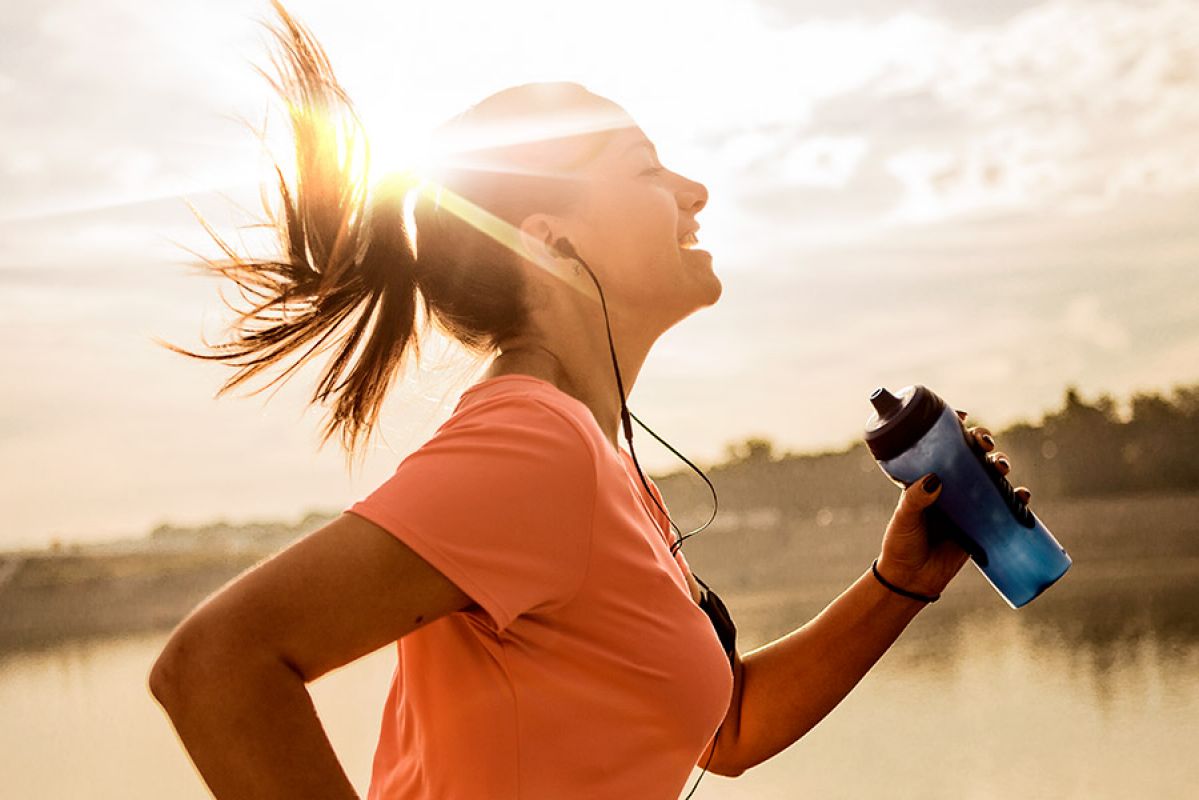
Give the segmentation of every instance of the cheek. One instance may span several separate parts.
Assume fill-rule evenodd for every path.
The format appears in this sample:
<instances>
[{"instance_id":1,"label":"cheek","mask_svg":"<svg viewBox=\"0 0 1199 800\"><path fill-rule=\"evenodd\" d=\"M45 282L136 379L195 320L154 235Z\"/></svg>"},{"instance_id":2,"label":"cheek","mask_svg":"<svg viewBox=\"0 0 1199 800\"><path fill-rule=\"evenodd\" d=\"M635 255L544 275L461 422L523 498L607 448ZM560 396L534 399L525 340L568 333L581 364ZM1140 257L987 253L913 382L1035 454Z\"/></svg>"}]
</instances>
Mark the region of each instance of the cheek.
<instances>
[{"instance_id":1,"label":"cheek","mask_svg":"<svg viewBox=\"0 0 1199 800\"><path fill-rule=\"evenodd\" d=\"M635 186L621 191L616 189L606 196L603 203L594 207L590 221L601 239L600 248L604 260L613 273L612 280L626 286L634 284L643 291L658 276L669 279L667 265L679 259L677 239L677 209L673 196L650 186Z\"/></svg>"},{"instance_id":2,"label":"cheek","mask_svg":"<svg viewBox=\"0 0 1199 800\"><path fill-rule=\"evenodd\" d=\"M605 207L611 220L632 232L639 232L645 242L665 231L673 231L678 215L675 196L648 178L612 186L605 199Z\"/></svg>"},{"instance_id":3,"label":"cheek","mask_svg":"<svg viewBox=\"0 0 1199 800\"><path fill-rule=\"evenodd\" d=\"M623 209L622 222L626 232L621 238L627 246L636 249L637 260L643 261L660 258L662 254L673 252L677 247L677 213L673 198L665 192L649 190L640 194Z\"/></svg>"}]
</instances>

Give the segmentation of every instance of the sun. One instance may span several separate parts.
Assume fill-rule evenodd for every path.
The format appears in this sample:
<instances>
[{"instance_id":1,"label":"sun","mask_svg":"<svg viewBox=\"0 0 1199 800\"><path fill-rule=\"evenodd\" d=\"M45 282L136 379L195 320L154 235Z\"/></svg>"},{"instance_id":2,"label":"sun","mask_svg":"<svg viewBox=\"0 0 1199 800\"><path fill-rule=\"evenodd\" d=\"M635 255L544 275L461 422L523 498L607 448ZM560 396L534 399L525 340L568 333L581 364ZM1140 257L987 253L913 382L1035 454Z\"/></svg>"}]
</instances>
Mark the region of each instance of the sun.
<instances>
[{"instance_id":1,"label":"sun","mask_svg":"<svg viewBox=\"0 0 1199 800\"><path fill-rule=\"evenodd\" d=\"M557 174L551 167L515 166L508 160L498 163L489 162L487 153L504 146L622 127L629 125L628 117L617 109L565 110L560 114L528 120L476 123L466 126L413 125L410 107L405 123L386 119L360 120L359 132L371 130L366 149L365 177L370 187L388 185L402 197L405 225L414 235L411 245L418 257L420 233L412 211L422 193L439 208L453 214L525 259L599 302L593 286L551 259L540 258L528 252L518 228L445 186L441 179L447 170L465 168L547 175Z\"/></svg>"}]
</instances>

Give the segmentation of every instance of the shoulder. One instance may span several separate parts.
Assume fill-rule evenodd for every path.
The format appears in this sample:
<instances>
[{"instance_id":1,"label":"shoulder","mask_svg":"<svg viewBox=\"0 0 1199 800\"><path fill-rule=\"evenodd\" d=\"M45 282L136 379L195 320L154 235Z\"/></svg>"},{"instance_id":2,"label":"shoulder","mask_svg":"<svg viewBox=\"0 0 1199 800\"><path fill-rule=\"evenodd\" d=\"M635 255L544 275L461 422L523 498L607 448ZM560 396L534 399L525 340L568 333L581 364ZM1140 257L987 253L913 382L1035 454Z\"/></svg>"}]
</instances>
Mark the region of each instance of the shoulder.
<instances>
[{"instance_id":1,"label":"shoulder","mask_svg":"<svg viewBox=\"0 0 1199 800\"><path fill-rule=\"evenodd\" d=\"M469 428L484 429L497 436L516 435L549 444L554 443L567 450L582 450L596 457L594 441L577 413L565 403L539 392L526 390L492 395L476 399L464 406L460 406L439 430Z\"/></svg>"},{"instance_id":2,"label":"shoulder","mask_svg":"<svg viewBox=\"0 0 1199 800\"><path fill-rule=\"evenodd\" d=\"M469 397L423 446L406 456L384 484L350 508L397 536L488 610L500 631L523 612L567 601L577 591L586 573L595 523L598 483L597 462L590 442L569 413L522 390L511 390Z\"/></svg>"},{"instance_id":3,"label":"shoulder","mask_svg":"<svg viewBox=\"0 0 1199 800\"><path fill-rule=\"evenodd\" d=\"M556 400L532 391L521 390L476 397L461 406L412 457L431 463L430 456L464 475L474 475L495 489L521 493L559 491L578 500L584 492L591 504L597 492L600 454L593 438L575 414Z\"/></svg>"},{"instance_id":4,"label":"shoulder","mask_svg":"<svg viewBox=\"0 0 1199 800\"><path fill-rule=\"evenodd\" d=\"M598 465L601 459L602 436L588 407L579 400L540 383L533 383L514 388L510 385L461 401L442 428L469 428L477 431L486 430L495 436L528 436L531 444L587 453L593 465Z\"/></svg>"},{"instance_id":5,"label":"shoulder","mask_svg":"<svg viewBox=\"0 0 1199 800\"><path fill-rule=\"evenodd\" d=\"M478 397L458 406L453 414L425 443L401 459L392 476L363 502L386 508L391 517L422 516L430 518L429 527L457 529L460 533L480 527L554 531L563 526L587 531L593 523L599 484L599 468L594 447L573 417L553 404L519 390ZM510 525L498 525L497 520L507 521Z\"/></svg>"}]
</instances>

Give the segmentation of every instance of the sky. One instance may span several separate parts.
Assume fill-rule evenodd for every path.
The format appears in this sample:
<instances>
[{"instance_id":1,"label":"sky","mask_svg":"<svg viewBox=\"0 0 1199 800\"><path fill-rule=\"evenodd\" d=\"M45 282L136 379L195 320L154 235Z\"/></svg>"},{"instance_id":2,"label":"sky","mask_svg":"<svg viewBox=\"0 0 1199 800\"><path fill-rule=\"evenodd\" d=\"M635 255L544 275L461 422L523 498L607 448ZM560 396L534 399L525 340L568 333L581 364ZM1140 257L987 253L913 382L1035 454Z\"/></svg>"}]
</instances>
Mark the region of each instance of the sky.
<instances>
[{"instance_id":1,"label":"sky","mask_svg":"<svg viewBox=\"0 0 1199 800\"><path fill-rule=\"evenodd\" d=\"M1032 0L727 0L575 4L534 1L407 3L294 1L287 8L315 31L362 117L381 163L400 158L437 123L505 86L539 80L574 80L624 106L653 140L665 165L709 187L700 237L724 286L719 303L694 314L659 338L628 402L638 417L697 465L720 460L728 444L763 435L783 451L839 450L860 439L873 389L922 383L993 430L1060 406L1068 384L1090 400L1199 382L1199 5L1192 0L1036 2ZM230 321L215 282L188 266L186 247L217 255L185 204L192 201L226 234L249 221L270 163L246 123L261 124L274 99L253 66L266 66L268 2L3 1L0 31L0 368L7 377L0 401L0 549L141 535L156 525L299 518L311 510L338 511L374 489L443 422L478 369L450 349L407 373L390 396L379 438L360 470L349 473L335 441L317 450L322 409L306 407L317 373L303 369L278 391L213 397L231 368L184 358L154 345L153 335L195 348ZM637 458L651 474L685 466L636 425Z\"/></svg>"}]
</instances>

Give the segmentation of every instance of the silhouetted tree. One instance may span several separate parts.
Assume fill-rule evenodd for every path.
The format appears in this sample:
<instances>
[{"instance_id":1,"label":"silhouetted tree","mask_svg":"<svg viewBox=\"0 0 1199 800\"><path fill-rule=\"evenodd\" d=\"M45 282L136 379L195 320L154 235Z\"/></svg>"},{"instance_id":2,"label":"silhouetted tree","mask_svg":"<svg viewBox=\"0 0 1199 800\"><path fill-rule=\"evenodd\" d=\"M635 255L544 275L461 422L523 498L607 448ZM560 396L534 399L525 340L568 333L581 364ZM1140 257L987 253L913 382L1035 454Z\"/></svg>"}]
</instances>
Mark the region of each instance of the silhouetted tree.
<instances>
[{"instance_id":1,"label":"silhouetted tree","mask_svg":"<svg viewBox=\"0 0 1199 800\"><path fill-rule=\"evenodd\" d=\"M774 459L774 447L772 442L766 438L756 437L751 437L738 444L726 446L726 456L730 462L768 462Z\"/></svg>"},{"instance_id":2,"label":"silhouetted tree","mask_svg":"<svg viewBox=\"0 0 1199 800\"><path fill-rule=\"evenodd\" d=\"M1067 386L1061 407L1044 415L1039 423L1020 421L994 433L1015 467L1009 477L1013 485L1027 485L1040 500L1060 496L1099 496L1113 493L1162 489L1199 490L1199 457L1192 451L1199 440L1199 384L1174 388L1173 400L1158 392L1137 392L1130 400L1131 418L1123 422L1112 395L1104 393L1092 403L1085 400L1075 385ZM843 451L777 454L771 440L757 435L725 447L726 461L705 470L719 494L721 509L779 508L787 518L811 517L822 508L851 507L889 504L895 500L896 488L878 469L864 444L858 439ZM708 489L687 469L680 469L667 476L653 476L676 511L706 515L712 501Z\"/></svg>"}]
</instances>

